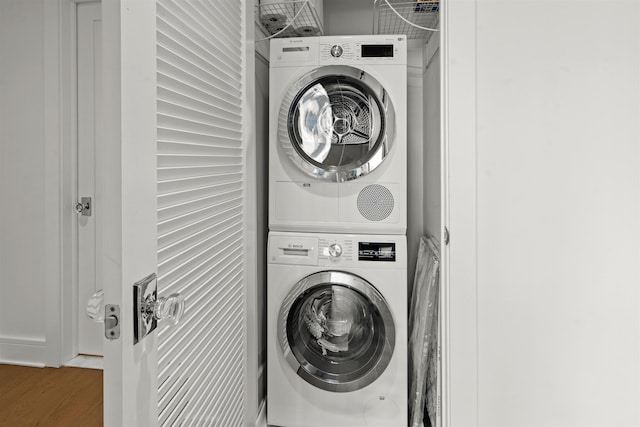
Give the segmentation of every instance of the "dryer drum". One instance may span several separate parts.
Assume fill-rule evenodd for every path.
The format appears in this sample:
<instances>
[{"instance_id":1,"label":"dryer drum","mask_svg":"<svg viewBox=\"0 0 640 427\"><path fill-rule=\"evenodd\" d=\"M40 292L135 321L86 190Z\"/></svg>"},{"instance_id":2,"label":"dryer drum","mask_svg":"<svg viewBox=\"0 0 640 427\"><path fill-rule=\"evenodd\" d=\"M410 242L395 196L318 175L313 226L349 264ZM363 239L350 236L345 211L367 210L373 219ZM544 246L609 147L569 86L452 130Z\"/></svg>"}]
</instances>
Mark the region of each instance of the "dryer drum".
<instances>
[{"instance_id":1,"label":"dryer drum","mask_svg":"<svg viewBox=\"0 0 640 427\"><path fill-rule=\"evenodd\" d=\"M318 69L302 77L289 91L282 104L279 123L279 137L282 147L294 164L313 177L329 181L347 181L368 174L381 164L389 152L393 137L395 117L393 107L384 88L370 75L354 67L342 66L327 66Z\"/></svg>"},{"instance_id":2,"label":"dryer drum","mask_svg":"<svg viewBox=\"0 0 640 427\"><path fill-rule=\"evenodd\" d=\"M292 368L307 382L324 390L339 392L353 391L365 387L380 376L390 362L395 342L394 323L389 309L382 295L370 284L360 277L345 272L320 272L311 275L300 281L284 301L280 318L280 327L285 329L279 334L283 351Z\"/></svg>"}]
</instances>

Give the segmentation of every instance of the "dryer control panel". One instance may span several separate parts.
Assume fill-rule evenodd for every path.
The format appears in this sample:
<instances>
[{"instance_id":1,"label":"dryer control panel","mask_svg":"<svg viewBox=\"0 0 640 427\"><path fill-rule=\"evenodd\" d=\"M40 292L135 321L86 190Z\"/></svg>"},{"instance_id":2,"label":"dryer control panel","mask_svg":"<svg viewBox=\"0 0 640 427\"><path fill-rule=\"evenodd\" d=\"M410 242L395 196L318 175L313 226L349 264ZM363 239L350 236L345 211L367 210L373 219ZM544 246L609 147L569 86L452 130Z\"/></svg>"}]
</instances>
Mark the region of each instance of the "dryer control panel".
<instances>
[{"instance_id":1,"label":"dryer control panel","mask_svg":"<svg viewBox=\"0 0 640 427\"><path fill-rule=\"evenodd\" d=\"M406 64L406 56L407 44L405 36L372 36L359 38L349 37L324 37L319 39L319 65L342 64L357 64L361 63L374 64Z\"/></svg>"},{"instance_id":2,"label":"dryer control panel","mask_svg":"<svg viewBox=\"0 0 640 427\"><path fill-rule=\"evenodd\" d=\"M367 35L365 36L334 36L290 38L277 38L271 40L270 55L270 68L334 65L338 64L345 65L407 65L407 40L405 35Z\"/></svg>"}]
</instances>

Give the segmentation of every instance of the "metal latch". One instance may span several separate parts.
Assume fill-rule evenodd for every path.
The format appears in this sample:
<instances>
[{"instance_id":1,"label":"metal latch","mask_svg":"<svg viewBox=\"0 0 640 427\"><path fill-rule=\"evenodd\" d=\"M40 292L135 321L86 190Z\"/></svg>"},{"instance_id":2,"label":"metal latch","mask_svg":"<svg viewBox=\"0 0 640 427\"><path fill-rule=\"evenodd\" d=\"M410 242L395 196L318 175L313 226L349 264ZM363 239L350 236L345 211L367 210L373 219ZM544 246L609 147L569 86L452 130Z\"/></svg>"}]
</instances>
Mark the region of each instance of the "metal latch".
<instances>
[{"instance_id":1,"label":"metal latch","mask_svg":"<svg viewBox=\"0 0 640 427\"><path fill-rule=\"evenodd\" d=\"M104 320L105 330L105 336L107 339L114 340L120 338L120 307L117 305L106 305L105 310L105 316Z\"/></svg>"},{"instance_id":2,"label":"metal latch","mask_svg":"<svg viewBox=\"0 0 640 427\"><path fill-rule=\"evenodd\" d=\"M103 306L104 294L103 290L99 290L90 297L87 303L86 313L89 318L95 322L100 323L104 323L105 331L105 338L112 340L117 340L120 336L120 307L117 305L111 304Z\"/></svg>"},{"instance_id":3,"label":"metal latch","mask_svg":"<svg viewBox=\"0 0 640 427\"><path fill-rule=\"evenodd\" d=\"M448 245L450 240L450 235L449 231L447 227L444 227L444 241L445 245Z\"/></svg>"},{"instance_id":4,"label":"metal latch","mask_svg":"<svg viewBox=\"0 0 640 427\"><path fill-rule=\"evenodd\" d=\"M92 214L92 198L90 197L82 197L80 202L75 205L75 211L83 216L91 216Z\"/></svg>"}]
</instances>

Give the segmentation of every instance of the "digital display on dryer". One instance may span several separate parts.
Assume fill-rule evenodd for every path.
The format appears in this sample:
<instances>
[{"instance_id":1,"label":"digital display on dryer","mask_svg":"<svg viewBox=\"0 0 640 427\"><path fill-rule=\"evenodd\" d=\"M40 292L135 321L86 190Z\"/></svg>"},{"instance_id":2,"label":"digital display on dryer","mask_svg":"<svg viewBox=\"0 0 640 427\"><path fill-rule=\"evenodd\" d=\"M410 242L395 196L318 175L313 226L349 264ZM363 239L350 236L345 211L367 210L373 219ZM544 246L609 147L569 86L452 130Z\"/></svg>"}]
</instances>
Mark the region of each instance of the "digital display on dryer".
<instances>
[{"instance_id":1,"label":"digital display on dryer","mask_svg":"<svg viewBox=\"0 0 640 427\"><path fill-rule=\"evenodd\" d=\"M367 45L363 44L361 47L361 58L389 57L393 58L394 54L394 48L393 44L381 44Z\"/></svg>"},{"instance_id":2,"label":"digital display on dryer","mask_svg":"<svg viewBox=\"0 0 640 427\"><path fill-rule=\"evenodd\" d=\"M387 242L383 243L371 242L358 242L358 259L361 261L369 261L396 262L396 244Z\"/></svg>"}]
</instances>

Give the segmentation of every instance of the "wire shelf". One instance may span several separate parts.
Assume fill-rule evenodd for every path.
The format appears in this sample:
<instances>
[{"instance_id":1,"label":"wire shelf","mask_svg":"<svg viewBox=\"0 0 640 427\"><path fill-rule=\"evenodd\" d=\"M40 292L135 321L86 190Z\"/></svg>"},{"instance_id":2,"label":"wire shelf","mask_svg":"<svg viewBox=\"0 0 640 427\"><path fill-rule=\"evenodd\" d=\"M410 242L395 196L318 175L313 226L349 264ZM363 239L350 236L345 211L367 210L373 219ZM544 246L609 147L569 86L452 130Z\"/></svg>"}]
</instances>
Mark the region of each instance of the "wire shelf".
<instances>
[{"instance_id":1,"label":"wire shelf","mask_svg":"<svg viewBox=\"0 0 640 427\"><path fill-rule=\"evenodd\" d=\"M323 27L316 10L312 3L309 0L293 1L278 3L268 3L255 6L255 22L267 38L318 36L324 35Z\"/></svg>"},{"instance_id":2,"label":"wire shelf","mask_svg":"<svg viewBox=\"0 0 640 427\"><path fill-rule=\"evenodd\" d=\"M407 2L402 2L395 0L389 0L389 5L383 0L376 0L374 7L374 33L379 34L402 34L406 35L408 39L429 39L433 32L419 28L406 22L399 17L393 9L399 13L404 18L411 23L426 28L436 28L439 20L439 0L427 0Z\"/></svg>"}]
</instances>

